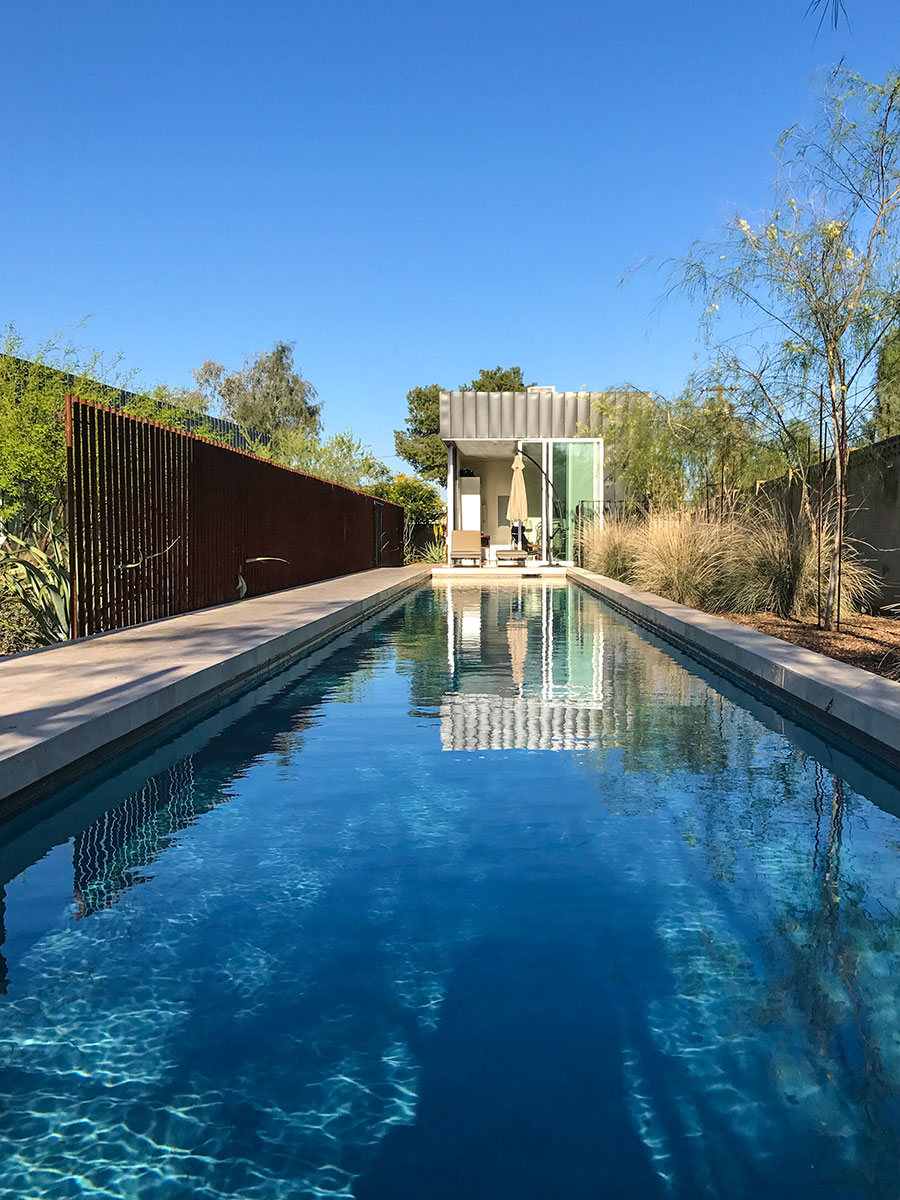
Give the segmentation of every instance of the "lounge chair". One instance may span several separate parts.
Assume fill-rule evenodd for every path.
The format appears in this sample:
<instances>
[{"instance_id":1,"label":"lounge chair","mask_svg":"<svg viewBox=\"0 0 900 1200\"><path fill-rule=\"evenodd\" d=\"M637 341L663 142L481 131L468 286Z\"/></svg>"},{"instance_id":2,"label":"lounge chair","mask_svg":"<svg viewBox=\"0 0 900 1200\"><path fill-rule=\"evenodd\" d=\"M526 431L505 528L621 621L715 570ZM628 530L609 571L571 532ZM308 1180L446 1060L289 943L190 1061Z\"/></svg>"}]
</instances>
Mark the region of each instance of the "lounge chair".
<instances>
[{"instance_id":1,"label":"lounge chair","mask_svg":"<svg viewBox=\"0 0 900 1200\"><path fill-rule=\"evenodd\" d=\"M510 563L514 565L525 566L528 551L514 547L507 549L495 549L495 559L498 565L502 563Z\"/></svg>"},{"instance_id":2,"label":"lounge chair","mask_svg":"<svg viewBox=\"0 0 900 1200\"><path fill-rule=\"evenodd\" d=\"M455 566L459 562L470 560L481 568L484 560L484 553L482 545L482 536L480 531L460 530L452 530L450 541L450 563Z\"/></svg>"}]
</instances>

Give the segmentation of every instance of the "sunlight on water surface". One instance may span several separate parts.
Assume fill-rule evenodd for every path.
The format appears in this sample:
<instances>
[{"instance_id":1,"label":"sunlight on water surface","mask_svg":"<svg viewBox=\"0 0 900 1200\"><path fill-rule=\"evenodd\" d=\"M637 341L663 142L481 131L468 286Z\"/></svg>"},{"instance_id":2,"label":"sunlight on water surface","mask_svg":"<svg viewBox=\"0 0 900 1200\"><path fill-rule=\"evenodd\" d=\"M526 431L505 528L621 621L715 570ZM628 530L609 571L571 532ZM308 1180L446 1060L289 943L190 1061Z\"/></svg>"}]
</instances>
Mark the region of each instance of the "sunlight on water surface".
<instances>
[{"instance_id":1,"label":"sunlight on water surface","mask_svg":"<svg viewBox=\"0 0 900 1200\"><path fill-rule=\"evenodd\" d=\"M421 593L163 745L7 829L0 858L4 947L0 968L0 1197L221 1198L353 1197L357 1200L591 1200L604 1196L895 1200L900 1128L900 798L895 785L605 612L594 599L566 585L512 582L482 589L463 581Z\"/></svg>"}]
</instances>

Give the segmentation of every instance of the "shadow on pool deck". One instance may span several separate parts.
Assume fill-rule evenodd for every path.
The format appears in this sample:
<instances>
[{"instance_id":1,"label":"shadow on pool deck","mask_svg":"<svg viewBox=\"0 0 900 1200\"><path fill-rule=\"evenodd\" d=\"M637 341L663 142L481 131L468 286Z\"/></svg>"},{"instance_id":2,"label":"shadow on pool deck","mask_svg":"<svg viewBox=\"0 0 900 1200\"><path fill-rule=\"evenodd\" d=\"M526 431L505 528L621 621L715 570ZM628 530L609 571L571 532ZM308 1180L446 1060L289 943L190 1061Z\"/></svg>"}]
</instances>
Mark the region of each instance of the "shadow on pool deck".
<instances>
[{"instance_id":1,"label":"shadow on pool deck","mask_svg":"<svg viewBox=\"0 0 900 1200\"><path fill-rule=\"evenodd\" d=\"M380 1145L374 1164L354 1185L355 1200L595 1200L602 1196L653 1200L667 1193L627 1115L622 1070L622 1046L611 981L591 939L535 940L526 929L516 940L492 939L475 944L457 966L446 994L437 1031L423 1040L419 1056L423 1067L415 1126L395 1126Z\"/></svg>"}]
</instances>

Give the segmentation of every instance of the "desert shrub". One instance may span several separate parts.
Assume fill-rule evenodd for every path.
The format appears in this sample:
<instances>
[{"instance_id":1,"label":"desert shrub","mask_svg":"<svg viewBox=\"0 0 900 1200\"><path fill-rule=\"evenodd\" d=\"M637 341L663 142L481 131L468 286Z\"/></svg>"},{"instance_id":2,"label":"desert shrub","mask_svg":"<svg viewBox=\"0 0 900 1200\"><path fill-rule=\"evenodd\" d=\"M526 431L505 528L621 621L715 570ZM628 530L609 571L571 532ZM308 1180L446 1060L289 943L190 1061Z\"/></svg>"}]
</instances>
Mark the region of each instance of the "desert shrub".
<instances>
[{"instance_id":1,"label":"desert shrub","mask_svg":"<svg viewBox=\"0 0 900 1200\"><path fill-rule=\"evenodd\" d=\"M0 655L9 655L36 648L46 643L38 624L24 605L0 586Z\"/></svg>"},{"instance_id":2,"label":"desert shrub","mask_svg":"<svg viewBox=\"0 0 900 1200\"><path fill-rule=\"evenodd\" d=\"M715 612L752 613L766 611L785 617L815 614L820 586L823 603L827 592L833 529L826 525L822 540L821 574L815 536L805 521L788 524L780 514L763 510L746 512L721 522L698 521L687 514L652 514L646 521L624 518L586 527L581 536L585 568L681 603ZM866 563L860 548L852 539L845 539L841 578L841 609L844 614L866 610L877 593L878 577Z\"/></svg>"},{"instance_id":3,"label":"desert shrub","mask_svg":"<svg viewBox=\"0 0 900 1200\"><path fill-rule=\"evenodd\" d=\"M580 530L580 545L583 564L587 570L627 583L633 582L636 551L639 535L645 524L634 518L607 517L602 523L598 521L588 523Z\"/></svg>"},{"instance_id":4,"label":"desert shrub","mask_svg":"<svg viewBox=\"0 0 900 1200\"><path fill-rule=\"evenodd\" d=\"M712 611L719 611L729 608L731 602L730 569L737 553L738 530L734 522L713 523L694 519L688 514L660 514L650 518L636 542L634 582L641 589L659 594L677 602Z\"/></svg>"}]
</instances>

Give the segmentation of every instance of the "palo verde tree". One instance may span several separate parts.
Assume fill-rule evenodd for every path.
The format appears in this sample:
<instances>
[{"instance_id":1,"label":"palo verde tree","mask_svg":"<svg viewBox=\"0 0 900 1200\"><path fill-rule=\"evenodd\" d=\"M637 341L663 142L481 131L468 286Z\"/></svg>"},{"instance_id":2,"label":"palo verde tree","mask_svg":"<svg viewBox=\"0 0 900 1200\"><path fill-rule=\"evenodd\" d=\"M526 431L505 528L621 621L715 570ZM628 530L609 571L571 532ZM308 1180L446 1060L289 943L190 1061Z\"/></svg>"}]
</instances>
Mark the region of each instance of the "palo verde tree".
<instances>
[{"instance_id":1,"label":"palo verde tree","mask_svg":"<svg viewBox=\"0 0 900 1200\"><path fill-rule=\"evenodd\" d=\"M897 235L900 198L900 73L892 72L883 83L871 83L839 66L831 73L822 96L820 120L810 128L794 125L779 141L781 167L775 182L774 206L758 221L736 215L720 244L697 247L675 266L675 285L702 302L711 340L716 319L728 310L753 317L751 331L718 344L719 364L785 433L797 419L813 424L821 388L834 451L836 505L831 565L825 612L825 626L830 629L836 600L846 509L846 476L851 436L862 424L872 407L878 352L884 340L900 323L900 248Z\"/></svg>"},{"instance_id":2,"label":"palo verde tree","mask_svg":"<svg viewBox=\"0 0 900 1200\"><path fill-rule=\"evenodd\" d=\"M628 509L656 510L678 508L687 498L688 479L681 453L670 422L667 401L660 395L626 385L605 391L593 399L592 406L604 437L605 457L604 471L610 480L615 480Z\"/></svg>"},{"instance_id":3,"label":"palo verde tree","mask_svg":"<svg viewBox=\"0 0 900 1200\"><path fill-rule=\"evenodd\" d=\"M740 496L753 489L760 480L782 476L790 463L778 439L774 439L739 409L724 386L703 375L692 376L682 393L672 398L628 386L611 389L594 398L593 407L605 437L606 473L622 492L626 507L650 512L677 509L687 503L711 517L723 517L733 512Z\"/></svg>"},{"instance_id":4,"label":"palo verde tree","mask_svg":"<svg viewBox=\"0 0 900 1200\"><path fill-rule=\"evenodd\" d=\"M691 377L685 389L667 405L667 423L677 447L695 508L705 507L707 517L723 517L732 514L761 481L783 476L791 467L791 458L785 451L783 440L755 420L753 413L742 406L739 398L714 375L700 373ZM792 424L790 432L799 442L801 433ZM806 433L802 438L804 450L809 440Z\"/></svg>"}]
</instances>

